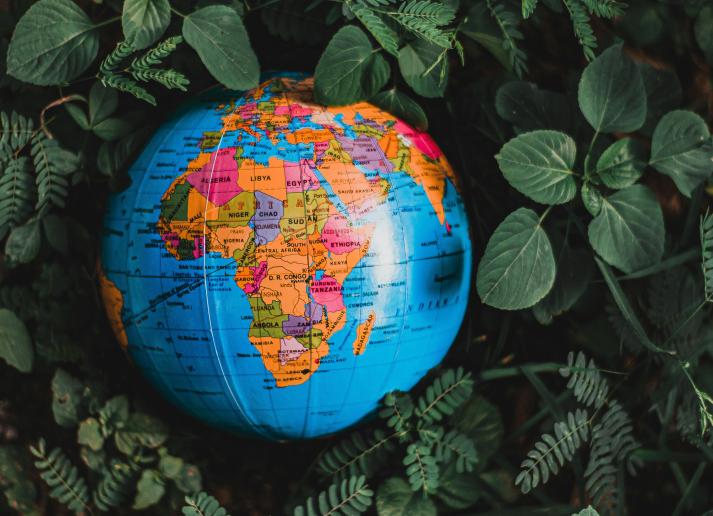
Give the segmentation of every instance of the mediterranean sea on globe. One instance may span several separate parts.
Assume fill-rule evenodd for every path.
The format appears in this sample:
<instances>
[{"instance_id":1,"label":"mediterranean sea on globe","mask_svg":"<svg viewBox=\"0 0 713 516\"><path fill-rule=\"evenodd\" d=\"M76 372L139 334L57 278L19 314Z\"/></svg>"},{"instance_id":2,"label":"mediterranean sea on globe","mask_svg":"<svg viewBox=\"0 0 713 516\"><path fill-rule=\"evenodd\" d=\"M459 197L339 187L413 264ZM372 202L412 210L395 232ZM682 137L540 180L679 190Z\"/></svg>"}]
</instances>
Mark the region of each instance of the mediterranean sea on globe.
<instances>
[{"instance_id":1,"label":"mediterranean sea on globe","mask_svg":"<svg viewBox=\"0 0 713 516\"><path fill-rule=\"evenodd\" d=\"M372 413L386 392L409 389L442 360L456 337L467 305L471 272L470 233L457 179L442 152L429 136L367 102L327 108L312 102L312 79L300 74L276 74L245 94L214 88L185 103L157 131L130 170L131 187L109 198L102 243L100 284L109 319L119 341L146 377L167 399L201 421L234 432L277 440L315 437L340 431Z\"/></svg>"}]
</instances>

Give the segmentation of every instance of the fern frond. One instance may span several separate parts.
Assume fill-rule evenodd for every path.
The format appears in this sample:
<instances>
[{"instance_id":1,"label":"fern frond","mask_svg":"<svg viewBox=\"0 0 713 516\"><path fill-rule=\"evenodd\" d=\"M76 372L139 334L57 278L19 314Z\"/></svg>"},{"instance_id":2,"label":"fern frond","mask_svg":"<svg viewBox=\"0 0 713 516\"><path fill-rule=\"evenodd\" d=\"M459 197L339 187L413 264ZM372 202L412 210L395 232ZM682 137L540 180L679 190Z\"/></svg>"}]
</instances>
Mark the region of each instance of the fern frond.
<instances>
[{"instance_id":1,"label":"fern frond","mask_svg":"<svg viewBox=\"0 0 713 516\"><path fill-rule=\"evenodd\" d=\"M396 0L356 0L355 3L361 5L369 7L382 7L396 2Z\"/></svg>"},{"instance_id":2,"label":"fern frond","mask_svg":"<svg viewBox=\"0 0 713 516\"><path fill-rule=\"evenodd\" d=\"M586 357L581 351L575 357L574 352L570 351L567 358L567 366L560 368L559 373L565 378L569 378L566 388L573 389L576 400L587 406L593 406L598 409L605 403L609 388L607 383L596 366L593 360L590 358L588 365Z\"/></svg>"},{"instance_id":3,"label":"fern frond","mask_svg":"<svg viewBox=\"0 0 713 516\"><path fill-rule=\"evenodd\" d=\"M436 443L435 452L435 456L438 461L444 463L450 462L455 457L456 469L458 473L471 472L474 468L478 461L477 453L472 439L456 430L451 430L443 436L443 438Z\"/></svg>"},{"instance_id":4,"label":"fern frond","mask_svg":"<svg viewBox=\"0 0 713 516\"><path fill-rule=\"evenodd\" d=\"M56 140L50 140L43 132L39 132L32 138L31 154L35 168L38 197L36 207L39 216L45 215L51 207L64 207L69 187L68 176L77 170L79 163L77 155L62 148Z\"/></svg>"},{"instance_id":5,"label":"fern frond","mask_svg":"<svg viewBox=\"0 0 713 516\"><path fill-rule=\"evenodd\" d=\"M472 392L473 386L473 381L470 373L465 374L463 368L459 367L457 370L449 369L439 377L427 388L425 393L418 400L416 414L423 422L430 423L442 420L446 416L452 415L455 409L468 399Z\"/></svg>"},{"instance_id":6,"label":"fern frond","mask_svg":"<svg viewBox=\"0 0 713 516\"><path fill-rule=\"evenodd\" d=\"M598 423L593 427L589 462L585 471L585 488L595 502L595 506L601 510L606 509L613 511L618 503L616 485L616 475L620 465L625 464L630 474L634 475L637 464L632 453L640 446L633 436L633 426L630 418L618 402L613 401Z\"/></svg>"},{"instance_id":7,"label":"fern frond","mask_svg":"<svg viewBox=\"0 0 713 516\"><path fill-rule=\"evenodd\" d=\"M10 160L3 174L0 178L0 239L4 238L9 230L27 221L33 211L34 191L29 159L22 156Z\"/></svg>"},{"instance_id":8,"label":"fern frond","mask_svg":"<svg viewBox=\"0 0 713 516\"><path fill-rule=\"evenodd\" d=\"M518 41L522 40L523 36L517 27L519 20L516 13L512 11L500 0L486 0L486 4L490 14L493 18L498 26L503 38L502 45L504 50L508 53L511 67L515 74L520 78L527 70L527 56L518 46Z\"/></svg>"},{"instance_id":9,"label":"fern frond","mask_svg":"<svg viewBox=\"0 0 713 516\"><path fill-rule=\"evenodd\" d=\"M704 279L704 284L705 300L708 302L713 302L713 214L708 212L701 217L700 226L700 239L702 251L702 268Z\"/></svg>"},{"instance_id":10,"label":"fern frond","mask_svg":"<svg viewBox=\"0 0 713 516\"><path fill-rule=\"evenodd\" d=\"M4 111L0 113L0 161L5 161L9 159L13 153L15 153L27 145L35 132L32 120L19 114L14 111L9 115Z\"/></svg>"},{"instance_id":11,"label":"fern frond","mask_svg":"<svg viewBox=\"0 0 713 516\"><path fill-rule=\"evenodd\" d=\"M594 51L597 47L597 41L590 24L590 18L586 9L580 0L562 0L569 13L573 26L574 33L583 49L583 52L587 60L593 60L595 56Z\"/></svg>"},{"instance_id":12,"label":"fern frond","mask_svg":"<svg viewBox=\"0 0 713 516\"><path fill-rule=\"evenodd\" d=\"M406 29L412 32L421 38L435 45L445 48L451 48L453 44L452 33L442 28L451 23L456 15L452 7L444 3L427 0L410 0L401 4L397 11L390 11L384 12Z\"/></svg>"},{"instance_id":13,"label":"fern frond","mask_svg":"<svg viewBox=\"0 0 713 516\"><path fill-rule=\"evenodd\" d=\"M326 451L320 459L317 466L324 475L331 476L341 479L348 475L350 476L362 474L369 478L383 463L385 458L385 453L394 449L392 440L400 434L396 432L388 434L377 428L372 437L364 438L359 432L355 432Z\"/></svg>"},{"instance_id":14,"label":"fern frond","mask_svg":"<svg viewBox=\"0 0 713 516\"><path fill-rule=\"evenodd\" d=\"M554 425L554 437L549 434L543 434L540 441L536 442L534 448L528 452L527 457L521 464L522 469L515 480L515 485L520 487L522 492L526 493L540 484L546 483L552 475L556 475L564 464L572 461L575 453L581 445L589 440L589 427L590 423L587 412L582 409L577 409L575 413L568 412L566 420L558 422Z\"/></svg>"},{"instance_id":15,"label":"fern frond","mask_svg":"<svg viewBox=\"0 0 713 516\"><path fill-rule=\"evenodd\" d=\"M120 91L132 94L139 99L147 102L155 106L156 102L155 97L149 93L146 89L142 87L134 80L127 77L111 73L113 74L105 74L100 77L101 82L106 86L112 87Z\"/></svg>"},{"instance_id":16,"label":"fern frond","mask_svg":"<svg viewBox=\"0 0 713 516\"><path fill-rule=\"evenodd\" d=\"M364 513L372 505L373 492L366 483L364 476L353 476L343 480L339 484L335 483L319 494L316 500L310 496L303 506L295 507L294 516L312 516L351 515Z\"/></svg>"},{"instance_id":17,"label":"fern frond","mask_svg":"<svg viewBox=\"0 0 713 516\"><path fill-rule=\"evenodd\" d=\"M406 432L410 426L410 419L414 413L414 404L409 394L397 391L386 394L382 402L384 408L379 411L379 416L386 421L387 426L397 432Z\"/></svg>"},{"instance_id":18,"label":"fern frond","mask_svg":"<svg viewBox=\"0 0 713 516\"><path fill-rule=\"evenodd\" d=\"M159 43L153 48L149 50L142 56L133 60L131 64L130 69L139 70L160 64L165 59L176 49L179 44L183 42L183 37L179 35L167 38L167 39Z\"/></svg>"},{"instance_id":19,"label":"fern frond","mask_svg":"<svg viewBox=\"0 0 713 516\"><path fill-rule=\"evenodd\" d=\"M143 82L154 81L164 86L168 89L178 89L182 91L186 91L186 87L189 83L189 80L182 74L174 70L155 69L149 68L150 69L131 70L131 75L136 79Z\"/></svg>"},{"instance_id":20,"label":"fern frond","mask_svg":"<svg viewBox=\"0 0 713 516\"><path fill-rule=\"evenodd\" d=\"M127 58L133 54L135 50L129 42L125 41L120 41L113 51L107 55L100 65L99 70L99 78L103 80L103 76L108 76L113 74Z\"/></svg>"},{"instance_id":21,"label":"fern frond","mask_svg":"<svg viewBox=\"0 0 713 516\"><path fill-rule=\"evenodd\" d=\"M120 506L126 500L133 489L136 476L135 470L129 465L125 463L117 461L113 461L110 467L106 469L104 475L98 484L92 496L95 505L102 511L109 511L111 508Z\"/></svg>"},{"instance_id":22,"label":"fern frond","mask_svg":"<svg viewBox=\"0 0 713 516\"><path fill-rule=\"evenodd\" d=\"M431 446L426 445L420 441L409 445L404 458L403 463L406 468L406 475L413 491L423 490L426 493L432 493L438 488L439 480L439 468L436 458L432 454Z\"/></svg>"},{"instance_id":23,"label":"fern frond","mask_svg":"<svg viewBox=\"0 0 713 516\"><path fill-rule=\"evenodd\" d=\"M386 24L379 15L369 8L361 6L357 6L351 9L355 15L359 20L369 31L376 40L386 51L395 56L398 56L399 45L398 44L398 37L395 31Z\"/></svg>"},{"instance_id":24,"label":"fern frond","mask_svg":"<svg viewBox=\"0 0 713 516\"><path fill-rule=\"evenodd\" d=\"M522 16L524 20L530 17L536 8L539 0L522 0Z\"/></svg>"},{"instance_id":25,"label":"fern frond","mask_svg":"<svg viewBox=\"0 0 713 516\"><path fill-rule=\"evenodd\" d=\"M34 463L37 469L41 472L40 476L51 489L50 496L66 506L71 510L78 512L86 509L89 498L89 492L85 481L79 474L78 470L67 458L59 448L55 448L47 453L45 440L41 438L36 447L30 445L30 451L37 459Z\"/></svg>"},{"instance_id":26,"label":"fern frond","mask_svg":"<svg viewBox=\"0 0 713 516\"><path fill-rule=\"evenodd\" d=\"M205 492L201 492L194 496L185 496L185 504L181 511L184 516L230 516L224 508L220 506L219 502L214 497L209 495Z\"/></svg>"},{"instance_id":27,"label":"fern frond","mask_svg":"<svg viewBox=\"0 0 713 516\"><path fill-rule=\"evenodd\" d=\"M590 13L598 17L610 19L625 15L624 14L625 4L616 0L582 0L583 4L586 6Z\"/></svg>"}]
</instances>

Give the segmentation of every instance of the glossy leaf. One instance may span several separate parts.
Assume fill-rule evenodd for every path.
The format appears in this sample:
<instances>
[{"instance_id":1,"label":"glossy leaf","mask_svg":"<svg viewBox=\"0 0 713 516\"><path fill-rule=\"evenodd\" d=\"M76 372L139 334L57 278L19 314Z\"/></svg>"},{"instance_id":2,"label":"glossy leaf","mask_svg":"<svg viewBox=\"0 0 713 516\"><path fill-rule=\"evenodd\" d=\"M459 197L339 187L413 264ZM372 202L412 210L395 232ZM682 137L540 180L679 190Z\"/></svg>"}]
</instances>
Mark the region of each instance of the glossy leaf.
<instances>
[{"instance_id":1,"label":"glossy leaf","mask_svg":"<svg viewBox=\"0 0 713 516\"><path fill-rule=\"evenodd\" d=\"M505 144L495 158L506 180L518 191L536 201L545 204L562 204L574 198L577 189L573 170L576 154L576 144L572 138L561 132L546 130L539 130L519 135Z\"/></svg>"},{"instance_id":2,"label":"glossy leaf","mask_svg":"<svg viewBox=\"0 0 713 516\"><path fill-rule=\"evenodd\" d=\"M425 131L428 127L428 121L425 113L418 103L402 92L393 88L378 94L370 99L371 102L401 119L407 122L419 130Z\"/></svg>"},{"instance_id":3,"label":"glossy leaf","mask_svg":"<svg viewBox=\"0 0 713 516\"><path fill-rule=\"evenodd\" d=\"M417 39L402 48L399 52L398 62L401 73L408 85L419 95L430 98L442 97L446 88L448 75L448 61L441 48L423 40Z\"/></svg>"},{"instance_id":4,"label":"glossy leaf","mask_svg":"<svg viewBox=\"0 0 713 516\"><path fill-rule=\"evenodd\" d=\"M663 253L665 235L662 211L653 193L645 185L634 185L603 199L601 211L591 222L588 229L589 241L597 253L609 264L627 273L633 272L656 263L660 260Z\"/></svg>"},{"instance_id":5,"label":"glossy leaf","mask_svg":"<svg viewBox=\"0 0 713 516\"><path fill-rule=\"evenodd\" d=\"M684 195L689 196L695 187L711 175L713 171L713 142L708 128L704 120L696 114L689 111L677 110L669 113L662 118L657 125L652 138L650 165L660 172L669 176Z\"/></svg>"},{"instance_id":6,"label":"glossy leaf","mask_svg":"<svg viewBox=\"0 0 713 516\"><path fill-rule=\"evenodd\" d=\"M170 6L168 0L125 0L122 13L122 27L125 38L136 50L147 48L158 40L163 34L169 25L171 16Z\"/></svg>"},{"instance_id":7,"label":"glossy leaf","mask_svg":"<svg viewBox=\"0 0 713 516\"><path fill-rule=\"evenodd\" d=\"M317 101L326 104L342 105L362 100L368 96L363 85L373 57L372 46L367 36L360 28L353 26L346 26L341 29L333 36L319 60L315 72L315 79L314 94Z\"/></svg>"},{"instance_id":8,"label":"glossy leaf","mask_svg":"<svg viewBox=\"0 0 713 516\"><path fill-rule=\"evenodd\" d=\"M197 53L212 76L228 88L236 90L246 90L257 85L259 77L259 65L255 54L251 46L242 20L235 10L225 5L211 5L197 10L186 17L183 23L182 32L186 41Z\"/></svg>"},{"instance_id":9,"label":"glossy leaf","mask_svg":"<svg viewBox=\"0 0 713 516\"><path fill-rule=\"evenodd\" d=\"M646 93L639 70L633 61L623 53L622 45L615 45L606 50L585 68L579 83L578 98L580 108L585 118L597 132L630 132L639 129L644 123L646 116Z\"/></svg>"},{"instance_id":10,"label":"glossy leaf","mask_svg":"<svg viewBox=\"0 0 713 516\"><path fill-rule=\"evenodd\" d=\"M4 308L0 308L0 357L11 366L22 372L26 373L32 371L34 360L34 351L31 338L24 323L10 310Z\"/></svg>"},{"instance_id":11,"label":"glossy leaf","mask_svg":"<svg viewBox=\"0 0 713 516\"><path fill-rule=\"evenodd\" d=\"M75 78L88 68L97 55L99 44L98 34L93 23L76 3L70 0L41 0L29 8L15 28L8 50L7 59L7 73L20 80L37 85L52 85L65 83Z\"/></svg>"},{"instance_id":12,"label":"glossy leaf","mask_svg":"<svg viewBox=\"0 0 713 516\"><path fill-rule=\"evenodd\" d=\"M538 217L533 211L526 208L520 208L509 215L497 228L491 237L487 245L477 273L476 288L483 302L496 308L512 310L527 308L535 304L547 294L553 285L555 277L555 261L550 243Z\"/></svg>"},{"instance_id":13,"label":"glossy leaf","mask_svg":"<svg viewBox=\"0 0 713 516\"><path fill-rule=\"evenodd\" d=\"M614 189L620 189L631 185L637 181L642 175L647 164L646 159L646 152L642 144L635 140L630 138L625 138L615 142L604 151L597 162L596 171L599 179L608 187Z\"/></svg>"}]
</instances>

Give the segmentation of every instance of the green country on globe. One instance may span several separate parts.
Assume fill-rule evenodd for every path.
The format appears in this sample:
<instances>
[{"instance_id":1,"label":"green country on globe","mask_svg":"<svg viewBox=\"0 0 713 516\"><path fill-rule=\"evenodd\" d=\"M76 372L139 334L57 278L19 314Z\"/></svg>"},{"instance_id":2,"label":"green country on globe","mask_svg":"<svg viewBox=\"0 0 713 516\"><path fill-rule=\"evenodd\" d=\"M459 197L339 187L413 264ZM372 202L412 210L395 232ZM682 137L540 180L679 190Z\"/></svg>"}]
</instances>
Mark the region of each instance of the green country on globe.
<instances>
[{"instance_id":1,"label":"green country on globe","mask_svg":"<svg viewBox=\"0 0 713 516\"><path fill-rule=\"evenodd\" d=\"M171 402L205 423L242 434L278 440L322 436L352 426L374 411L385 392L409 389L443 358L456 337L467 306L471 271L471 248L468 221L456 177L441 150L429 136L366 101L343 107L324 107L312 102L313 79L297 74L277 74L245 94L214 88L183 104L154 135L129 171L132 186L110 198L104 223L100 278L105 307L116 337L151 384Z\"/></svg>"}]
</instances>

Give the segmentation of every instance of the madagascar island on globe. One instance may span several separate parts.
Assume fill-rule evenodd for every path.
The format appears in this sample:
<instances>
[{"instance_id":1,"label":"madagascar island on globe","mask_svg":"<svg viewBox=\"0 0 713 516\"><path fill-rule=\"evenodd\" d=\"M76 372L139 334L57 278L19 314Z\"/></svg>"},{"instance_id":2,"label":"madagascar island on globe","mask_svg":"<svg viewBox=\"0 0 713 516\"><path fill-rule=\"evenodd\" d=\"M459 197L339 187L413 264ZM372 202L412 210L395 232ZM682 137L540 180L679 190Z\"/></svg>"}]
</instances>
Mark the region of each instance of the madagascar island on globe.
<instances>
[{"instance_id":1,"label":"madagascar island on globe","mask_svg":"<svg viewBox=\"0 0 713 516\"><path fill-rule=\"evenodd\" d=\"M118 340L151 383L171 402L203 422L236 432L279 440L314 437L338 431L359 421L374 410L387 391L409 389L443 358L458 332L467 304L471 272L471 251L468 224L456 177L437 145L426 135L367 102L327 109L312 101L312 78L281 73L245 94L215 88L183 105L155 134L129 172L132 185L109 200L102 246L100 280L105 306Z\"/></svg>"}]
</instances>

